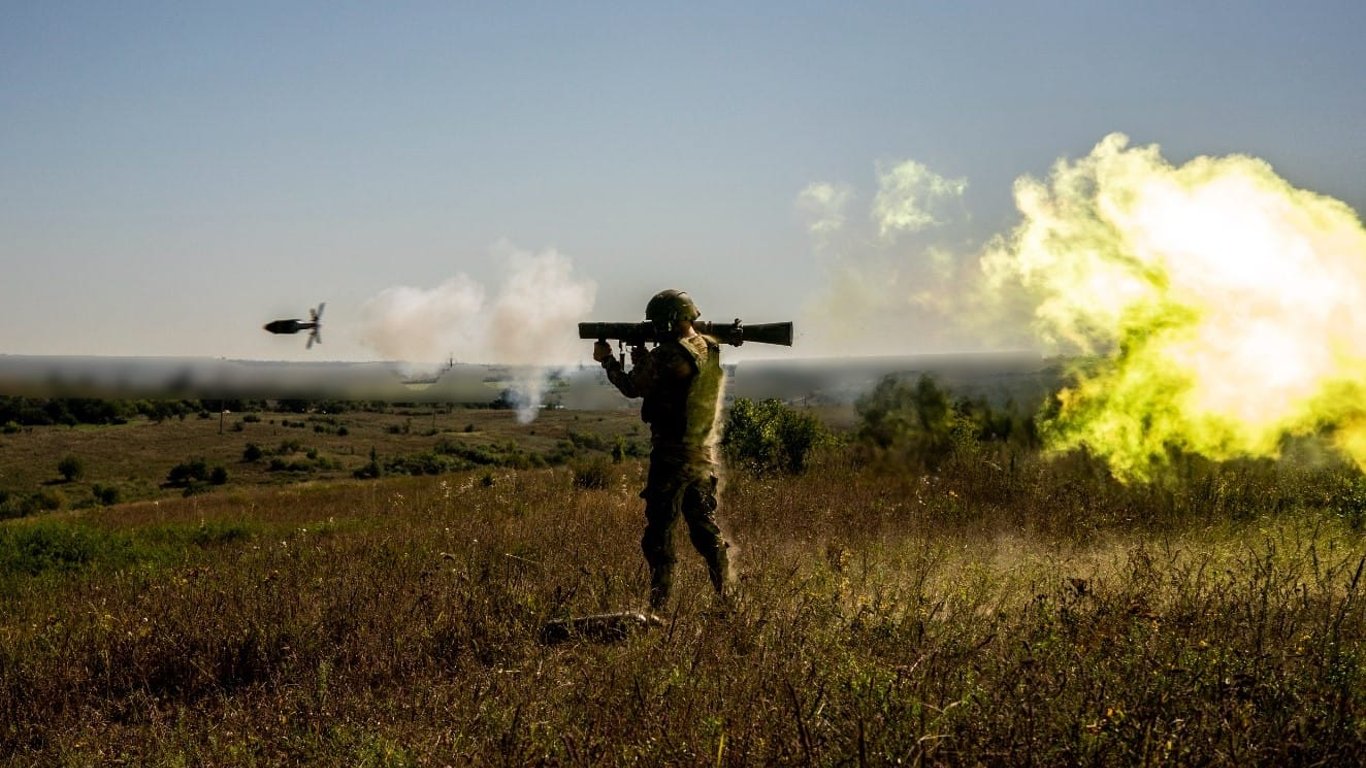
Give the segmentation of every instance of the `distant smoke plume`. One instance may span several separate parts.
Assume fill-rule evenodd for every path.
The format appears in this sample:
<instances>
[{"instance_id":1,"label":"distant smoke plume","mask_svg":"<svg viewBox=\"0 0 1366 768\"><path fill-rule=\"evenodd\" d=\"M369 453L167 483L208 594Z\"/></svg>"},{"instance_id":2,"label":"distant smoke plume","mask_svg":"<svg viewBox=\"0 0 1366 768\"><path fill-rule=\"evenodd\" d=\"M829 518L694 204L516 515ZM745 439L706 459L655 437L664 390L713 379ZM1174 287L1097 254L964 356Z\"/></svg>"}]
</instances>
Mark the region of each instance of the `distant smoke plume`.
<instances>
[{"instance_id":1,"label":"distant smoke plume","mask_svg":"<svg viewBox=\"0 0 1366 768\"><path fill-rule=\"evenodd\" d=\"M461 361L512 366L518 398L519 414L525 421L533 417L540 405L549 371L576 361L581 345L577 340L576 323L589 314L595 301L596 283L574 276L571 259L553 250L532 255L503 242L493 249L493 257L504 264L507 275L492 293L463 272L431 289L399 286L386 289L367 302L362 309L363 341L387 358L411 362L437 362L452 356Z\"/></svg>"}]
</instances>

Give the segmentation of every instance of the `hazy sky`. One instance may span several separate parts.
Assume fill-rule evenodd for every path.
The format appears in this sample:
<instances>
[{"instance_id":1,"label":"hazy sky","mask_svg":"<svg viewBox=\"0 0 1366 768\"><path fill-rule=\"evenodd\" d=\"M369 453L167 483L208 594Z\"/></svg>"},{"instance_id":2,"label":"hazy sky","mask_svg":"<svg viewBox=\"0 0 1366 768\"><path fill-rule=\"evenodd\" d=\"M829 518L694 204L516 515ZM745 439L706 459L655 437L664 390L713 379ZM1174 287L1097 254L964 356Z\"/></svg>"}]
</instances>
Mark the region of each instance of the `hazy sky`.
<instances>
[{"instance_id":1,"label":"hazy sky","mask_svg":"<svg viewBox=\"0 0 1366 768\"><path fill-rule=\"evenodd\" d=\"M1139 145L1157 144L1170 162L1235 153L1263 158L1287 181L1366 210L1366 4L1355 2L725 3L20 2L0 0L0 354L217 355L267 359L378 359L407 353L381 334L407 334L411 323L458 324L471 312L502 315L479 344L441 327L426 342L461 356L497 356L521 312L545 311L529 325L539 336L579 319L637 319L650 295L666 286L688 289L709 319L797 320L798 355L840 351L812 329L842 311L833 270L865 267L870 284L891 267L908 283L933 259L958 259L1017 223L1011 184L1022 175L1044 176L1059 158L1080 158L1112 131ZM918 191L939 226L934 236L835 248L818 236L825 205L836 198L849 218L866 223L895 177ZM875 351L908 352L996 343L944 334L922 314L912 322L858 322ZM305 353L302 337L266 335L260 325L327 301L325 344ZM548 280L564 280L572 295L542 299Z\"/></svg>"}]
</instances>

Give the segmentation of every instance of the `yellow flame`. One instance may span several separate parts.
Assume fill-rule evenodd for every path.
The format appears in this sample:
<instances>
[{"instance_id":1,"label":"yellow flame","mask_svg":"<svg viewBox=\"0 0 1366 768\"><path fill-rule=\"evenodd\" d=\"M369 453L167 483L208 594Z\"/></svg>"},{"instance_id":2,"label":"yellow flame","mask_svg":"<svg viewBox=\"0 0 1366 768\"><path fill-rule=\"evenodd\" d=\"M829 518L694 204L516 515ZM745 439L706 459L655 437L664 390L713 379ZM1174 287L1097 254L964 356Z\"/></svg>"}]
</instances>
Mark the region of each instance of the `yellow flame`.
<instances>
[{"instance_id":1,"label":"yellow flame","mask_svg":"<svg viewBox=\"0 0 1366 768\"><path fill-rule=\"evenodd\" d=\"M1127 137L1113 133L1077 162L1058 161L1047 183L1027 177L1016 182L1015 196L1024 220L1010 236L993 241L982 261L989 280L998 288L1024 288L1036 301L1035 323L1043 339L1063 352L1080 352L1098 359L1061 398L1061 410L1046 428L1053 449L1084 446L1107 457L1118 477L1147 479L1174 447L1218 459L1275 456L1285 436L1329 431L1339 449L1366 470L1366 232L1354 211L1342 202L1291 186L1263 161L1248 156L1199 157L1177 168L1163 159L1157 146L1129 148Z\"/></svg>"}]
</instances>

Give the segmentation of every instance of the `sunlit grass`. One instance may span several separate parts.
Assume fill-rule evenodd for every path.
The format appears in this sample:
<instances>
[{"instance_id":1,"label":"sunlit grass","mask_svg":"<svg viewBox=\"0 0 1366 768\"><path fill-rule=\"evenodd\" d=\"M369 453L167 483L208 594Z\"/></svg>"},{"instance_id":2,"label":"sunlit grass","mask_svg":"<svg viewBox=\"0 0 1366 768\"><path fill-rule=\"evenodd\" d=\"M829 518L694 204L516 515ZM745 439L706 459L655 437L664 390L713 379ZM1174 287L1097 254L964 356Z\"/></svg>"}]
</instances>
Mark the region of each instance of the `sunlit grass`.
<instances>
[{"instance_id":1,"label":"sunlit grass","mask_svg":"<svg viewBox=\"0 0 1366 768\"><path fill-rule=\"evenodd\" d=\"M1114 485L1082 463L949 464L937 476L855 465L828 455L803 477L728 477L724 513L739 545L743 599L729 614L713 604L701 562L680 539L680 583L663 628L616 644L539 644L538 631L547 619L644 606L646 573L639 553L641 464L612 464L605 491L579 488L571 468L489 471L222 493L68 513L41 524L88 538L95 554L78 565L8 575L0 647L0 742L15 764L296 764L440 765L473 762L606 764L941 763L1341 762L1363 748L1361 643L1366 630L1358 584L1366 546L1341 508L1340 488L1329 470L1212 466L1169 490ZM6 537L37 528L28 520L6 524Z\"/></svg>"}]
</instances>

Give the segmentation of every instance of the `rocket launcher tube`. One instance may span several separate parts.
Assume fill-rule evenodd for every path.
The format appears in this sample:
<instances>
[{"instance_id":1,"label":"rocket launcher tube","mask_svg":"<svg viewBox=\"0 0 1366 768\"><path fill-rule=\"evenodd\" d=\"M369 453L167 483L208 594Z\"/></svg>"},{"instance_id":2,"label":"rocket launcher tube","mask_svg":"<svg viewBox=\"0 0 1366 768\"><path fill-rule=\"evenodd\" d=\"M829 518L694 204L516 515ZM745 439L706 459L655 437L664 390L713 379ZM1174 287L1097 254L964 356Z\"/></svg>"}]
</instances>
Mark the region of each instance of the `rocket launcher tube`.
<instances>
[{"instance_id":1,"label":"rocket launcher tube","mask_svg":"<svg viewBox=\"0 0 1366 768\"><path fill-rule=\"evenodd\" d=\"M751 342L787 346L792 346L793 323L789 322L744 325L738 319L731 323L714 323L707 321L694 321L693 326L699 333L709 336L722 343L739 346L745 342ZM635 345L656 341L654 325L647 321L635 322L583 322L578 325L580 339L609 340L618 340L626 344Z\"/></svg>"}]
</instances>

